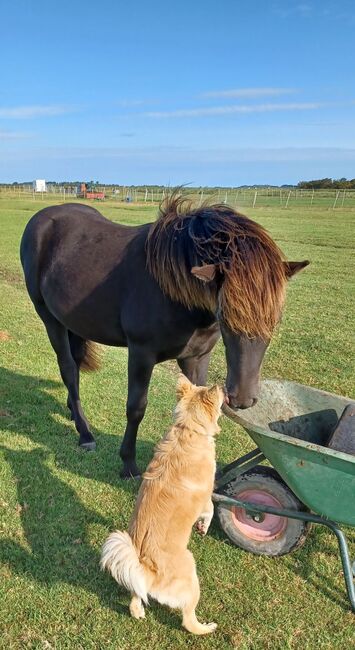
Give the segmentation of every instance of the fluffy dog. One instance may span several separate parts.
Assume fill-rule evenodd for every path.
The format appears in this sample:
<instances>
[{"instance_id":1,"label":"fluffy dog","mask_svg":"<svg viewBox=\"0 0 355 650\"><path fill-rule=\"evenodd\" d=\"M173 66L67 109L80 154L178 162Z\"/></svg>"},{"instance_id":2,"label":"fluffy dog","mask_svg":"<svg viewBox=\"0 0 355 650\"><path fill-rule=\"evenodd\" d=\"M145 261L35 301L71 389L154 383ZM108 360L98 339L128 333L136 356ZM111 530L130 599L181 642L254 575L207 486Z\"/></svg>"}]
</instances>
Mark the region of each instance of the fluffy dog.
<instances>
[{"instance_id":1,"label":"fluffy dog","mask_svg":"<svg viewBox=\"0 0 355 650\"><path fill-rule=\"evenodd\" d=\"M193 386L187 378L181 375L178 380L177 391L178 402L175 411L175 422L155 450L154 456L143 477L135 509L127 532L114 531L102 546L101 568L109 571L117 582L131 592L130 613L135 619L144 618L145 614L143 603L147 604L149 595L160 603L182 610L182 625L190 632L198 635L211 633L217 628L215 623L201 624L196 617L195 610L200 598L200 591L194 558L187 547L194 522L198 530L203 536L207 533L213 514L212 494L216 467L214 435L219 431L218 420L224 400L224 392L217 385L210 388Z\"/></svg>"}]
</instances>

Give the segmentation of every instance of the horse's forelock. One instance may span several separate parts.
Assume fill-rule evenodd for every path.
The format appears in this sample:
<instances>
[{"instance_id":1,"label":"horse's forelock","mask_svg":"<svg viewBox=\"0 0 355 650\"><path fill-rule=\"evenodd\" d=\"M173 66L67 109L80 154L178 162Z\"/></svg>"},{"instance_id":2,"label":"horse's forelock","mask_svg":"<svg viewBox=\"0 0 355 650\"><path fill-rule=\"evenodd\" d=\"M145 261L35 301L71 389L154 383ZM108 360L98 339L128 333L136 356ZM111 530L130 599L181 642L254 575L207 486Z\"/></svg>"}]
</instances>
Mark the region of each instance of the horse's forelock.
<instances>
[{"instance_id":1,"label":"horse's forelock","mask_svg":"<svg viewBox=\"0 0 355 650\"><path fill-rule=\"evenodd\" d=\"M280 317L284 298L286 279L282 252L263 227L225 205L204 205L197 208L188 200L174 194L161 205L159 218L150 228L147 241L147 263L150 271L166 294L190 308L199 307L215 311L217 306L217 289L215 284L206 284L191 275L191 267L214 263L218 265L224 276L224 280L219 297L219 306L223 320L232 331L243 333L251 337L259 336L266 340L270 338Z\"/></svg>"}]
</instances>

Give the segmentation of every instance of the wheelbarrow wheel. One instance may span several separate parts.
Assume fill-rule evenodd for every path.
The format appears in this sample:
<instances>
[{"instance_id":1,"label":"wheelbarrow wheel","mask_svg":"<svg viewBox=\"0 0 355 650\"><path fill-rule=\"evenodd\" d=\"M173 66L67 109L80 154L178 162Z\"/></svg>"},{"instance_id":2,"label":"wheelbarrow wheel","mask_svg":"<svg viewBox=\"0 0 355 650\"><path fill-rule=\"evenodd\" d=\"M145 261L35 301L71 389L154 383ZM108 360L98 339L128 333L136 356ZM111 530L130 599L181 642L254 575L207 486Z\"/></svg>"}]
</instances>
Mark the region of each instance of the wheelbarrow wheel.
<instances>
[{"instance_id":1,"label":"wheelbarrow wheel","mask_svg":"<svg viewBox=\"0 0 355 650\"><path fill-rule=\"evenodd\" d=\"M248 513L241 507L226 505L220 502L217 506L217 512L222 529L233 543L243 549L258 555L281 556L301 547L305 541L311 525L305 521L267 514L256 513L254 516ZM304 512L307 508L298 499L274 469L266 466L255 466L230 482L223 488L223 494L239 500L281 509L285 508Z\"/></svg>"}]
</instances>

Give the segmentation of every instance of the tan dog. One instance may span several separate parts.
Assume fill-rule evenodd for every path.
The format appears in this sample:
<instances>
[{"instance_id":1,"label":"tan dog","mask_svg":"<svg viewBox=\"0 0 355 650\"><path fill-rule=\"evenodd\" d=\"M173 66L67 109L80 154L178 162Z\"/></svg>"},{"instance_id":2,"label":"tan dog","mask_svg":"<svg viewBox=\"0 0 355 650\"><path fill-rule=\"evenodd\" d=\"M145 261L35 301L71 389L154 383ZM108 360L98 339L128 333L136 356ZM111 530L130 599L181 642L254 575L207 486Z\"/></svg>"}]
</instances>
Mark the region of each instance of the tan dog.
<instances>
[{"instance_id":1,"label":"tan dog","mask_svg":"<svg viewBox=\"0 0 355 650\"><path fill-rule=\"evenodd\" d=\"M225 393L217 386L210 388L193 386L182 374L178 380L177 392L178 402L175 412L175 422L155 450L155 454L144 475L128 533L117 531L109 536L102 549L101 567L110 571L115 580L131 592L130 614L135 618L145 617L143 602L147 603L149 595L160 603L182 610L182 625L193 634L208 634L216 629L216 623L202 624L196 619L195 609L200 599L200 589L193 556L187 548L193 524L197 521L197 529L203 535L207 533L213 514L212 495L216 465L214 436L220 430L217 423Z\"/></svg>"}]
</instances>

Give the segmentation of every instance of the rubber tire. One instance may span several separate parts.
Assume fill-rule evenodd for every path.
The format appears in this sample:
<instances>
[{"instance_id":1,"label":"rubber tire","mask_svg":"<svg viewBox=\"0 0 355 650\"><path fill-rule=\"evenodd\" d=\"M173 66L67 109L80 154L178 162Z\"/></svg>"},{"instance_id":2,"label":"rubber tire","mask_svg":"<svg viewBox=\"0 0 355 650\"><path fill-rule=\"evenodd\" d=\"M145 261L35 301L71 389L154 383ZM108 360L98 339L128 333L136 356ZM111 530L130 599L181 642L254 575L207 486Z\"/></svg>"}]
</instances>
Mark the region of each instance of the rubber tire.
<instances>
[{"instance_id":1,"label":"rubber tire","mask_svg":"<svg viewBox=\"0 0 355 650\"><path fill-rule=\"evenodd\" d=\"M219 503L216 508L218 517L222 528L232 543L247 551L258 555L281 556L289 553L301 547L304 543L310 528L309 522L288 518L286 527L281 536L275 540L259 541L248 538L235 525L230 506ZM258 465L229 482L220 493L237 498L240 493L247 489L253 489L264 490L278 500L284 508L300 511L307 511L306 507L294 494L276 471L272 467Z\"/></svg>"}]
</instances>

